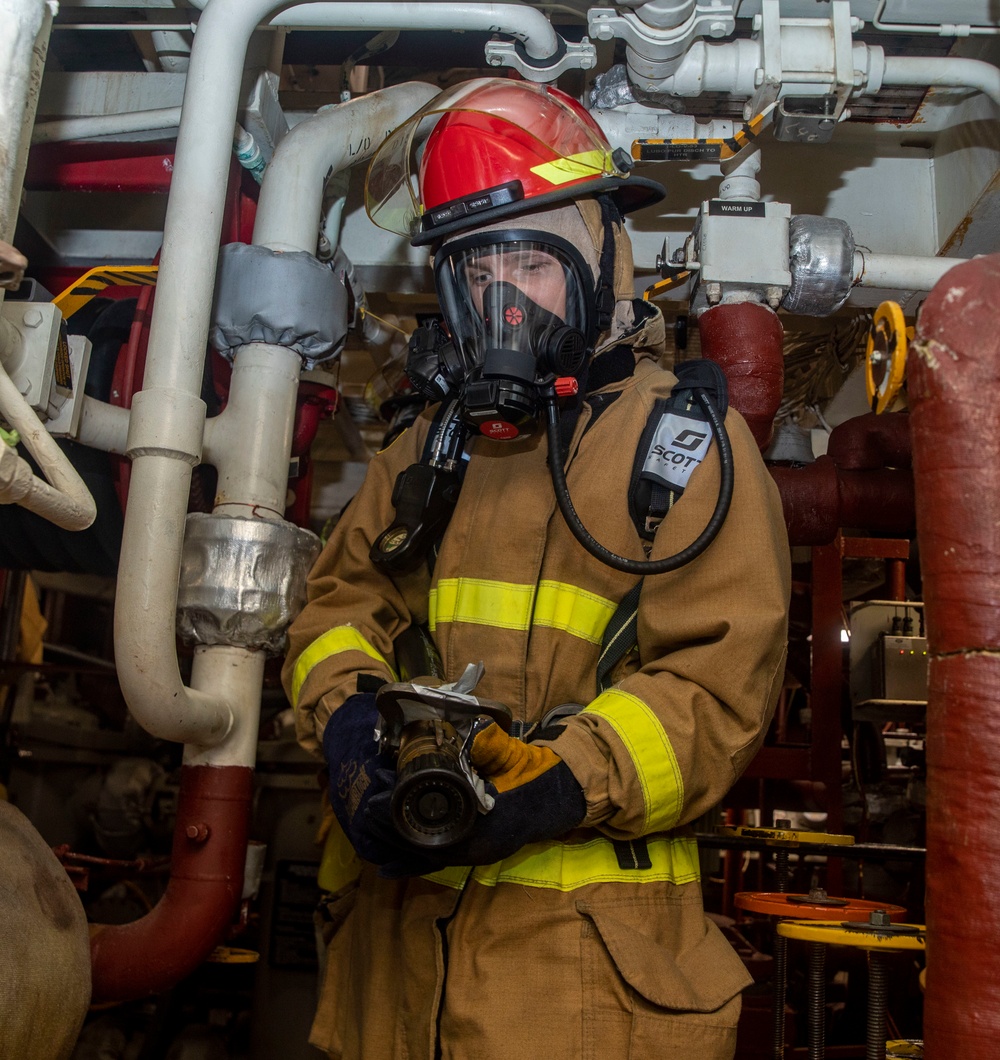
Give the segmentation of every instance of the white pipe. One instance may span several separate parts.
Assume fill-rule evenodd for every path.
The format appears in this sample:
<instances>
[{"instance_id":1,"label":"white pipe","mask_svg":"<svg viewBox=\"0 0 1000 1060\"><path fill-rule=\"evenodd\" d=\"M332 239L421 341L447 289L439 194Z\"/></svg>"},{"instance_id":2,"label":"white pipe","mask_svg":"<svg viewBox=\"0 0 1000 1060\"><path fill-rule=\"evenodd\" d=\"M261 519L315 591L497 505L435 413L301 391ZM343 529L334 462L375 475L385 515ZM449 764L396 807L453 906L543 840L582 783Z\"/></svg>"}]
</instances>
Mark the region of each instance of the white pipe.
<instances>
[{"instance_id":1,"label":"white pipe","mask_svg":"<svg viewBox=\"0 0 1000 1060\"><path fill-rule=\"evenodd\" d=\"M854 256L854 275L853 282L855 286L879 288L887 290L930 291L946 272L966 259L883 254L875 254L868 251L856 250Z\"/></svg>"},{"instance_id":2,"label":"white pipe","mask_svg":"<svg viewBox=\"0 0 1000 1060\"><path fill-rule=\"evenodd\" d=\"M130 411L125 408L108 404L97 399L84 395L82 402L79 426L75 438L82 444L101 451L123 455L125 451L130 417Z\"/></svg>"},{"instance_id":3,"label":"white pipe","mask_svg":"<svg viewBox=\"0 0 1000 1060\"><path fill-rule=\"evenodd\" d=\"M370 158L384 136L438 93L434 86L418 82L410 82L357 98L321 112L295 126L283 139L265 172L260 194L252 242L280 250L302 250L315 254L321 219L323 189L328 175ZM378 140L371 135L373 129L379 132Z\"/></svg>"},{"instance_id":4,"label":"white pipe","mask_svg":"<svg viewBox=\"0 0 1000 1060\"><path fill-rule=\"evenodd\" d=\"M16 503L33 511L64 529L81 530L90 526L96 517L96 507L93 497L74 468L5 371L0 368L0 415L15 430L51 484L37 477L27 462L17 456L15 451L4 443L2 453L5 464L4 487L0 503Z\"/></svg>"},{"instance_id":5,"label":"white pipe","mask_svg":"<svg viewBox=\"0 0 1000 1060\"><path fill-rule=\"evenodd\" d=\"M0 0L0 99L0 143L3 147L4 161L0 168L0 240L12 244L29 146L29 133L34 120L51 25L56 5L43 0ZM0 288L0 301L4 295Z\"/></svg>"},{"instance_id":6,"label":"white pipe","mask_svg":"<svg viewBox=\"0 0 1000 1060\"><path fill-rule=\"evenodd\" d=\"M261 699L266 653L234 647L213 645L195 647L192 663L192 685L204 688L226 688L236 711L235 723L227 736L209 749L189 743L185 746L183 760L185 766L207 765L214 766L252 766L256 761Z\"/></svg>"},{"instance_id":7,"label":"white pipe","mask_svg":"<svg viewBox=\"0 0 1000 1060\"><path fill-rule=\"evenodd\" d=\"M133 460L118 576L115 615L115 658L120 686L131 713L143 728L160 739L212 747L227 738L240 708L241 676L238 667L231 667L225 679L207 692L183 686L174 647L180 562L190 482L190 465L166 454L149 453Z\"/></svg>"},{"instance_id":8,"label":"white pipe","mask_svg":"<svg viewBox=\"0 0 1000 1060\"><path fill-rule=\"evenodd\" d=\"M633 141L640 139L727 139L733 136L736 125L732 120L713 119L702 123L692 116L653 110L639 104L629 104L613 109L594 109L589 112L600 126L612 147L620 147L630 153Z\"/></svg>"},{"instance_id":9,"label":"white pipe","mask_svg":"<svg viewBox=\"0 0 1000 1060\"><path fill-rule=\"evenodd\" d=\"M522 4L423 2L397 3L380 2L360 3L307 3L285 9L268 20L272 26L347 29L368 29L480 31L505 34L522 42L529 57L536 60L546 60L559 52L560 38L542 12ZM194 6L205 11L212 9L209 0L191 0ZM197 27L200 35L204 21L204 16Z\"/></svg>"},{"instance_id":10,"label":"white pipe","mask_svg":"<svg viewBox=\"0 0 1000 1060\"><path fill-rule=\"evenodd\" d=\"M882 85L906 85L924 87L948 87L969 88L983 93L1000 106L1000 69L990 63L974 59L943 57L886 57Z\"/></svg>"},{"instance_id":11,"label":"white pipe","mask_svg":"<svg viewBox=\"0 0 1000 1060\"><path fill-rule=\"evenodd\" d=\"M163 71L169 73L185 73L189 66L191 46L190 39L190 33L174 30L155 29L151 33L151 40ZM142 26L135 26L136 30L141 30Z\"/></svg>"},{"instance_id":12,"label":"white pipe","mask_svg":"<svg viewBox=\"0 0 1000 1060\"><path fill-rule=\"evenodd\" d=\"M920 33L962 37L995 35L1000 33L1000 27L993 26L985 27L960 23L920 24L886 23L881 21L888 0L880 0L871 24L878 30L895 33Z\"/></svg>"},{"instance_id":13,"label":"white pipe","mask_svg":"<svg viewBox=\"0 0 1000 1060\"><path fill-rule=\"evenodd\" d=\"M82 139L98 136L178 128L181 115L181 107L172 107L113 114L94 115L48 121L36 124L31 135L31 144Z\"/></svg>"},{"instance_id":14,"label":"white pipe","mask_svg":"<svg viewBox=\"0 0 1000 1060\"><path fill-rule=\"evenodd\" d=\"M221 415L206 421L205 460L216 467L218 474L214 514L248 518L282 519L286 506L287 482L301 361L297 353L283 346L252 342L238 349L234 362L227 405Z\"/></svg>"},{"instance_id":15,"label":"white pipe","mask_svg":"<svg viewBox=\"0 0 1000 1060\"><path fill-rule=\"evenodd\" d=\"M192 680L210 682L206 689L183 686L175 650L175 614L191 466L201 458L206 415L200 394L232 143L247 47L253 30L276 9L280 0L213 0L202 15L192 49L165 221L162 253L147 356L144 390L134 398L127 447L133 461L119 569L115 624L116 659L122 689L131 711L143 726L159 737L208 748L227 741L248 677L244 670L257 662L230 658L230 666L203 666ZM372 130L374 142L390 130Z\"/></svg>"}]
</instances>

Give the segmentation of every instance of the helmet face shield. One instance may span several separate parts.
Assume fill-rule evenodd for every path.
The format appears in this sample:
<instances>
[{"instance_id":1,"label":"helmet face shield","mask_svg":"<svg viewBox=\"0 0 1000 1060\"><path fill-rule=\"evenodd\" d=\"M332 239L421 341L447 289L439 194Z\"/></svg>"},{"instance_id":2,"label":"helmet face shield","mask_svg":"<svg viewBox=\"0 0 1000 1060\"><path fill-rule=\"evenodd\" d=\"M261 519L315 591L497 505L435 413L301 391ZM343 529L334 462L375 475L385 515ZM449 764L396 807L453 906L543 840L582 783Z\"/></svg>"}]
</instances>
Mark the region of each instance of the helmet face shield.
<instances>
[{"instance_id":1,"label":"helmet face shield","mask_svg":"<svg viewBox=\"0 0 1000 1060\"><path fill-rule=\"evenodd\" d=\"M435 258L435 280L441 305L455 348L470 376L484 367L489 351L503 351L532 358L533 375L573 375L583 364L573 365L567 346L570 330L577 336L572 345L578 350L593 342L594 280L580 252L567 241L545 232L513 229L460 238L445 245Z\"/></svg>"},{"instance_id":2,"label":"helmet face shield","mask_svg":"<svg viewBox=\"0 0 1000 1060\"><path fill-rule=\"evenodd\" d=\"M628 210L662 197L662 187L641 177L627 180L598 124L580 104L555 88L497 78L480 78L446 90L399 126L376 151L366 174L365 207L375 225L410 237L415 245L434 242L460 231L578 196L609 192L628 201Z\"/></svg>"}]
</instances>

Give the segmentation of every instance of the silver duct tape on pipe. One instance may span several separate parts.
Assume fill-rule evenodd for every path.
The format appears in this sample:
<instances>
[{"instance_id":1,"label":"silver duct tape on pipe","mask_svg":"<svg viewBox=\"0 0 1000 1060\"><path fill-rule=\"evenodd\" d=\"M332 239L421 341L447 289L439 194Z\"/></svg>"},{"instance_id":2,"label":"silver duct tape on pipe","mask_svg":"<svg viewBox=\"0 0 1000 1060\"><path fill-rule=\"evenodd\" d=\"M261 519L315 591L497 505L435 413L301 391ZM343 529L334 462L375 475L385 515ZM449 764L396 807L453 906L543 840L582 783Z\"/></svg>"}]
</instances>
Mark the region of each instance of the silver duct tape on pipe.
<instances>
[{"instance_id":1,"label":"silver duct tape on pipe","mask_svg":"<svg viewBox=\"0 0 1000 1060\"><path fill-rule=\"evenodd\" d=\"M321 548L317 535L286 522L192 513L187 518L181 566L181 585L178 595L178 633L186 642L205 645L226 645L278 654L283 650L287 627L306 603L306 577Z\"/></svg>"},{"instance_id":2,"label":"silver duct tape on pipe","mask_svg":"<svg viewBox=\"0 0 1000 1060\"><path fill-rule=\"evenodd\" d=\"M843 220L816 215L794 215L789 222L789 250L791 285L781 304L786 311L809 316L825 316L833 313L845 303L854 285L854 265L855 241L850 227Z\"/></svg>"}]
</instances>

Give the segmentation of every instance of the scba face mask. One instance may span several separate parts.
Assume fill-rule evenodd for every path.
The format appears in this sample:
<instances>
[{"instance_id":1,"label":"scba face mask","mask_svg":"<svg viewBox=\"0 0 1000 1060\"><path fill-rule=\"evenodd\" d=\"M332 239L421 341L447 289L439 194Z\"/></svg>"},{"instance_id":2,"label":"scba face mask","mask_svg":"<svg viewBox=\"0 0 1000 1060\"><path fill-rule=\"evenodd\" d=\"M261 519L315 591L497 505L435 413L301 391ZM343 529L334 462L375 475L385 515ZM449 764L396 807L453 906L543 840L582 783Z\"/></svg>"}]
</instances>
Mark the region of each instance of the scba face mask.
<instances>
[{"instance_id":1,"label":"scba face mask","mask_svg":"<svg viewBox=\"0 0 1000 1060\"><path fill-rule=\"evenodd\" d=\"M444 245L435 258L435 282L451 340L412 348L406 371L417 390L435 400L458 397L462 419L488 437L499 439L517 438L537 428L541 390L554 385L559 393L572 394L595 339L595 284L589 267L576 247L560 237L539 231L515 229L468 236Z\"/></svg>"}]
</instances>

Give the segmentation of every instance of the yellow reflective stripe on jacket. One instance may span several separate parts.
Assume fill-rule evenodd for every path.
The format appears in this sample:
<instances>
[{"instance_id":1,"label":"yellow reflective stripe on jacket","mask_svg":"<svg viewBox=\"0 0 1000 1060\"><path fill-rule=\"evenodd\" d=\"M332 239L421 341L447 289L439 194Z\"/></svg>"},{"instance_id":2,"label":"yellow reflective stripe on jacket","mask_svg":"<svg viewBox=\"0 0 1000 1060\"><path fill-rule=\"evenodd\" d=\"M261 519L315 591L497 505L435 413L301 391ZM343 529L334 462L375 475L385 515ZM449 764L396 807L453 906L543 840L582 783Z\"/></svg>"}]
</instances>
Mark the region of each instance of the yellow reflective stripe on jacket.
<instances>
[{"instance_id":1,"label":"yellow reflective stripe on jacket","mask_svg":"<svg viewBox=\"0 0 1000 1060\"><path fill-rule=\"evenodd\" d=\"M429 626L433 632L440 623L463 622L524 631L534 625L558 629L594 644L600 644L604 631L617 608L614 602L575 586L564 583L546 580L536 586L479 579L459 578L441 580L429 594Z\"/></svg>"},{"instance_id":2,"label":"yellow reflective stripe on jacket","mask_svg":"<svg viewBox=\"0 0 1000 1060\"><path fill-rule=\"evenodd\" d=\"M697 843L693 837L647 837L648 852L652 867L644 869L624 869L620 867L613 843L604 836L582 843L551 842L530 844L517 854L493 865L449 868L427 876L428 880L460 890L469 879L484 886L494 886L505 883L563 891L570 891L595 883L633 882L642 883L667 882L680 885L700 879Z\"/></svg>"},{"instance_id":3,"label":"yellow reflective stripe on jacket","mask_svg":"<svg viewBox=\"0 0 1000 1060\"><path fill-rule=\"evenodd\" d=\"M355 650L362 652L386 667L395 679L395 675L389 663L367 640L357 629L351 626L338 626L324 633L305 649L299 657L294 668L292 683L292 706L296 706L301 688L310 673L318 664L331 657L342 652Z\"/></svg>"},{"instance_id":4,"label":"yellow reflective stripe on jacket","mask_svg":"<svg viewBox=\"0 0 1000 1060\"><path fill-rule=\"evenodd\" d=\"M645 808L644 832L665 831L675 826L679 818L684 800L683 780L677 759L668 737L654 712L638 697L617 689L611 689L602 693L585 708L583 713L597 716L607 721L619 736L628 751L642 789Z\"/></svg>"},{"instance_id":5,"label":"yellow reflective stripe on jacket","mask_svg":"<svg viewBox=\"0 0 1000 1060\"><path fill-rule=\"evenodd\" d=\"M612 601L568 584L543 580L539 585L533 620L534 624L558 629L597 645L601 643L604 632L616 609L616 605Z\"/></svg>"},{"instance_id":6,"label":"yellow reflective stripe on jacket","mask_svg":"<svg viewBox=\"0 0 1000 1060\"><path fill-rule=\"evenodd\" d=\"M463 622L517 630L527 630L530 622L536 586L470 578L442 579L429 593L429 627L434 632L439 622Z\"/></svg>"}]
</instances>

